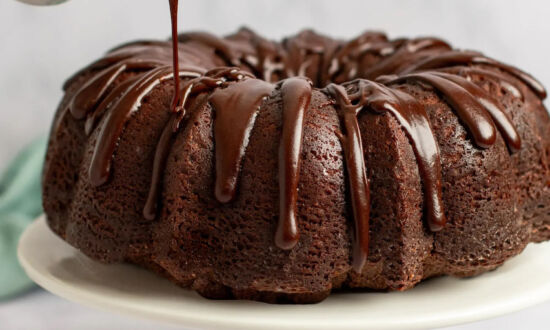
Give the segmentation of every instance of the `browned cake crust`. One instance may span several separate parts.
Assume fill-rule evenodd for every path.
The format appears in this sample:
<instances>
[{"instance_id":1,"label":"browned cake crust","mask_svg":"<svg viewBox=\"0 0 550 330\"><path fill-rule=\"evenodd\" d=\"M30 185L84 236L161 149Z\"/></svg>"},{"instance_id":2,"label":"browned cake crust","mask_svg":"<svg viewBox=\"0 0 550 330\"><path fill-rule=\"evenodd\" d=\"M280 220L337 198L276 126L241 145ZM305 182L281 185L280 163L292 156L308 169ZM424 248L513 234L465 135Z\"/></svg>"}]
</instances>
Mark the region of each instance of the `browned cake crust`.
<instances>
[{"instance_id":1,"label":"browned cake crust","mask_svg":"<svg viewBox=\"0 0 550 330\"><path fill-rule=\"evenodd\" d=\"M117 87L151 69L129 65L102 87L101 100L83 90L111 65L129 59L115 56L121 50L166 64L170 60L162 50L169 49L169 42L145 42L123 46L70 79L52 127L43 178L44 207L50 227L58 235L90 257L105 263L128 262L144 266L209 298L251 299L272 302L310 303L320 301L336 288L408 289L427 278L440 275L471 276L493 269L523 250L528 243L550 239L550 177L547 166L550 155L550 119L541 101L545 92L510 68L481 61L453 63L427 69L467 78L493 99L510 119L522 142L517 152L498 130L492 146L479 147L451 98L433 85L411 77L404 79L408 69L429 57L452 51L448 45L432 38L429 46L415 50L411 45L425 39L389 40L382 34L368 33L350 42L335 40L306 31L281 43L270 42L245 29L224 39L201 33L180 35L181 64L209 70L219 66L233 65L264 80L275 81L300 74L311 78L315 87L304 113L296 207L299 238L291 249L279 248L273 239L280 219L280 153L283 125L283 95L279 86L261 101L238 170L237 192L231 201L221 203L214 193L216 178L216 110L212 104L213 89L197 93L189 102L185 119L172 138L165 158L156 157L162 135L172 117L170 109L174 83L168 79L159 82L139 100L137 108L125 119L121 133L113 138L117 145L111 156L107 181L96 184L90 174L96 152L117 98L113 99L95 124L84 127L103 100L116 92ZM439 149L441 181L440 185L446 226L433 232L427 224L425 181L410 137L400 121L388 112L362 111L357 118L370 192L370 215L366 261L359 271L353 270L355 231L348 166L343 149L341 107L329 89L319 90L331 82L340 83L358 78L374 79L389 74L398 76L382 79L385 88L411 95L425 111ZM152 186L155 160L164 158L157 212L152 221L142 215ZM81 117L74 109L83 94L88 111ZM361 87L357 81L345 86L348 94ZM244 83L232 82L224 89ZM182 84L192 78L182 77Z\"/></svg>"}]
</instances>

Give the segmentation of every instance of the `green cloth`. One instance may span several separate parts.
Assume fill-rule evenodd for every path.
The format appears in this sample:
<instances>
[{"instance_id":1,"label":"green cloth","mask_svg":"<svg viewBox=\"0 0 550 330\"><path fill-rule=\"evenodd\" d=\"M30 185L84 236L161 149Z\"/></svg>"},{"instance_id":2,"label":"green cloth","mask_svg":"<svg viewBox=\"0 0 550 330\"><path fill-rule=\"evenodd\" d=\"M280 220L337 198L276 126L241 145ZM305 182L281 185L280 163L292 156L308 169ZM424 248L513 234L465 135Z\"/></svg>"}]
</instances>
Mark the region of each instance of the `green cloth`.
<instances>
[{"instance_id":1,"label":"green cloth","mask_svg":"<svg viewBox=\"0 0 550 330\"><path fill-rule=\"evenodd\" d=\"M18 241L26 226L42 213L41 190L40 180L46 147L46 139L41 139L34 142L23 150L15 159L0 179L0 300L22 293L33 286L33 282L28 278L18 262L16 254Z\"/></svg>"}]
</instances>

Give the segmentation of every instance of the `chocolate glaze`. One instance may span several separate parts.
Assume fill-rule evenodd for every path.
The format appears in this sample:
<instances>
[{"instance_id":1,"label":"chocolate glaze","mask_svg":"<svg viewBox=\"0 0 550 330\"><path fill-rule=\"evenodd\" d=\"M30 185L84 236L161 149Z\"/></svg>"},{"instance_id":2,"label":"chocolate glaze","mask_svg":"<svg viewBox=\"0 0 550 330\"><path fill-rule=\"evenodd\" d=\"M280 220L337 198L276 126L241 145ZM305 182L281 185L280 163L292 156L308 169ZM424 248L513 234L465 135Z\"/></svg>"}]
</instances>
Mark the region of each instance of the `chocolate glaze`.
<instances>
[{"instance_id":1,"label":"chocolate glaze","mask_svg":"<svg viewBox=\"0 0 550 330\"><path fill-rule=\"evenodd\" d=\"M308 76L308 72L312 72L310 78L319 86L325 84L325 73L335 52L340 45L340 43L318 34L311 30L304 30L295 37L283 40L283 45L287 53L283 57L285 60L285 65L287 69L286 75L290 77L295 76ZM317 66L313 65L317 60Z\"/></svg>"},{"instance_id":2,"label":"chocolate glaze","mask_svg":"<svg viewBox=\"0 0 550 330\"><path fill-rule=\"evenodd\" d=\"M278 164L279 170L280 205L279 216L279 220L275 237L275 241L276 245L283 249L292 249L298 241L299 235L296 210L298 195L298 187L301 157L301 152L304 118L305 112L309 106L312 93L312 85L311 81L301 78L290 78L281 82L280 87L282 99L283 122Z\"/></svg>"},{"instance_id":3,"label":"chocolate glaze","mask_svg":"<svg viewBox=\"0 0 550 330\"><path fill-rule=\"evenodd\" d=\"M390 84L408 80L415 80L430 84L440 92L441 92L448 102L457 113L459 117L468 128L478 146L486 148L494 144L496 140L496 132L495 123L511 150L518 150L521 146L521 141L519 135L511 121L500 106L483 90L476 85L459 76L449 74L440 72L421 72L423 73L410 74L391 79L385 83ZM382 76L380 80L385 80L388 78Z\"/></svg>"},{"instance_id":4,"label":"chocolate glaze","mask_svg":"<svg viewBox=\"0 0 550 330\"><path fill-rule=\"evenodd\" d=\"M105 112L114 102L116 100L129 88L134 84L139 77L135 77L126 80L118 85L108 96L104 97L103 101L91 112L89 114L86 120L85 125L85 132L88 136L90 134L96 126L98 122L103 116ZM108 89L108 86L104 87Z\"/></svg>"},{"instance_id":5,"label":"chocolate glaze","mask_svg":"<svg viewBox=\"0 0 550 330\"><path fill-rule=\"evenodd\" d=\"M365 161L357 117L358 112L362 109L362 105L358 106L352 104L352 100L348 97L345 88L340 85L330 84L326 89L327 93L333 97L338 105L340 110L340 114L344 131L339 137L342 142L350 189L350 193L353 211L353 216L355 223L355 238L353 254L353 269L359 273L365 263L368 254L369 234L370 198L370 191L366 171Z\"/></svg>"},{"instance_id":6,"label":"chocolate glaze","mask_svg":"<svg viewBox=\"0 0 550 330\"><path fill-rule=\"evenodd\" d=\"M108 68L86 83L81 89L78 94L76 94L69 106L70 112L76 119L80 119L84 118L89 110L95 107L108 88L120 74L122 72L127 68L126 63Z\"/></svg>"},{"instance_id":7,"label":"chocolate glaze","mask_svg":"<svg viewBox=\"0 0 550 330\"><path fill-rule=\"evenodd\" d=\"M380 76L397 72L399 68L411 60L415 62L424 55L424 52L435 49L439 50L444 49L450 49L450 46L442 40L433 38L422 38L404 41L398 49L394 51L392 55L387 57L372 67L367 70L362 75L363 78L371 79L375 79ZM350 79L355 77L347 77Z\"/></svg>"},{"instance_id":8,"label":"chocolate glaze","mask_svg":"<svg viewBox=\"0 0 550 330\"><path fill-rule=\"evenodd\" d=\"M340 138L342 142L345 156L356 229L353 268L359 272L365 263L368 252L368 247L370 200L369 184L366 175L366 167L357 117L362 110L369 110L378 113L388 112L396 118L404 129L413 147L417 160L425 197L425 207L427 221L432 231L437 231L442 229L446 222L443 207L441 185L441 167L438 146L430 126L428 116L423 106L411 96L401 91L367 80L358 80L342 85L331 84L325 88L325 92L334 98L342 121L344 129ZM355 90L350 95L347 89Z\"/></svg>"},{"instance_id":9,"label":"chocolate glaze","mask_svg":"<svg viewBox=\"0 0 550 330\"><path fill-rule=\"evenodd\" d=\"M173 99L171 109L173 111L175 111L179 101L180 89L179 66L179 50L177 37L178 25L178 0L169 0L170 12L171 20L172 42L172 54L174 89Z\"/></svg>"},{"instance_id":10,"label":"chocolate glaze","mask_svg":"<svg viewBox=\"0 0 550 330\"><path fill-rule=\"evenodd\" d=\"M81 75L88 75L88 79L75 94L59 121L69 114L77 120L85 120L86 134L98 133L89 171L91 185L98 186L108 182L117 144L126 124L139 109L143 99L152 89L170 78L174 79L174 94L170 110L171 115L159 139L155 153L149 193L143 211L145 220L154 220L158 212L165 165L174 137L194 110L209 104L213 107L216 179L214 194L219 203L229 203L236 197L241 164L255 119L263 101L273 93L280 93L282 100L282 127L279 162L280 211L274 241L281 249L292 249L299 240L297 203L304 118L312 96L312 82L333 100L341 121L340 139L342 144L355 226L353 269L360 272L368 256L369 234L370 192L358 119L361 110L390 114L398 120L409 139L415 153L422 182L426 222L432 231L442 230L446 222L442 198L440 157L437 142L431 129L426 109L399 85L415 82L430 86L442 95L468 129L477 145L486 149L495 143L498 129L512 152L521 147L521 141L514 126L499 104L487 92L470 81L472 76L484 76L496 81L515 97L523 98L514 78L527 85L542 99L547 92L533 77L516 69L473 52L453 51L446 42L430 38L388 40L383 33L368 32L348 42L328 38L311 31L305 31L280 43L267 40L246 29L224 39L201 31L177 35L177 0L170 0L173 38L171 42L151 41L138 41L118 47L68 80L64 87L68 89ZM361 79L345 82L357 78L377 79L378 82Z\"/></svg>"},{"instance_id":11,"label":"chocolate glaze","mask_svg":"<svg viewBox=\"0 0 550 330\"><path fill-rule=\"evenodd\" d=\"M247 79L239 83L234 84L224 89L216 89L210 97L210 102L215 111L214 133L216 164L216 172L215 195L218 201L225 203L230 202L235 197L242 158L245 152L249 137L259 108L263 100L270 95L274 88L273 84L254 79Z\"/></svg>"},{"instance_id":12,"label":"chocolate glaze","mask_svg":"<svg viewBox=\"0 0 550 330\"><path fill-rule=\"evenodd\" d=\"M94 186L98 186L106 182L109 176L112 158L118 140L127 121L133 112L137 111L140 105L142 98L163 80L167 79L172 77L171 67L159 67L147 73L139 79L126 90L125 94L121 96L115 104L111 106L105 116L96 145L92 159L89 173L91 182Z\"/></svg>"},{"instance_id":13,"label":"chocolate glaze","mask_svg":"<svg viewBox=\"0 0 550 330\"><path fill-rule=\"evenodd\" d=\"M242 34L248 34L250 42L254 48L257 56L252 55L248 55L243 58L243 62L250 66L256 76L261 77L268 82L274 81L274 75L281 75L281 73L285 68L281 54L278 45L267 40L258 35L249 29L244 28L239 32Z\"/></svg>"},{"instance_id":14,"label":"chocolate glaze","mask_svg":"<svg viewBox=\"0 0 550 330\"><path fill-rule=\"evenodd\" d=\"M242 80L245 78L252 78L249 74L241 71L235 68L222 68L224 67L211 70L200 76L187 81L183 86L179 93L178 102L169 121L167 123L161 135L156 150L153 163L153 171L150 188L144 208L143 213L146 220L154 220L156 216L165 163L172 144L173 137L179 130L182 122L186 117L188 113L188 103L194 103L190 108L194 107L196 98L199 94L212 91L219 87L226 87L229 82ZM240 97L235 104L228 103L236 100L224 100L222 96L220 101L227 101L227 104L222 104L222 108L230 107L229 112L237 106L246 106L246 110L253 109L257 99L263 99L265 89L255 88L255 92L244 96L249 98L242 98L245 88L241 87L237 90L241 91ZM240 163L240 157L236 162L238 163L232 168L237 168ZM221 121L225 124L223 128L230 126L226 121ZM245 147L242 147L243 155ZM246 132L243 136L247 137Z\"/></svg>"},{"instance_id":15,"label":"chocolate glaze","mask_svg":"<svg viewBox=\"0 0 550 330\"><path fill-rule=\"evenodd\" d=\"M448 68L439 69L438 71L446 72L450 73L464 77L468 80L472 80L474 76L481 76L485 78L489 78L495 81L499 81L500 86L516 98L522 101L524 100L524 96L520 91L515 82L495 72L480 68L468 67L452 67Z\"/></svg>"},{"instance_id":16,"label":"chocolate glaze","mask_svg":"<svg viewBox=\"0 0 550 330\"><path fill-rule=\"evenodd\" d=\"M494 60L486 57L479 53L468 51L450 51L431 56L415 64L400 72L400 74L404 74L412 72L447 67L457 65L480 64L484 64L495 67L519 79L529 86L540 98L544 99L547 94L545 89L540 82L530 75L514 67Z\"/></svg>"},{"instance_id":17,"label":"chocolate glaze","mask_svg":"<svg viewBox=\"0 0 550 330\"><path fill-rule=\"evenodd\" d=\"M345 44L341 45L334 54L323 80L324 81L330 80L334 82L343 81L347 81L357 76L358 72L363 72L367 69L362 67L360 63L361 58L368 54L375 54L380 56L384 53L387 54L395 51L395 45L389 43L385 34L374 32L365 32L358 37Z\"/></svg>"},{"instance_id":18,"label":"chocolate glaze","mask_svg":"<svg viewBox=\"0 0 550 330\"><path fill-rule=\"evenodd\" d=\"M432 74L440 76L461 86L477 99L477 100L485 109L489 113L498 129L512 151L518 151L521 147L521 139L517 131L512 122L512 121L495 99L481 88L473 83L459 76L445 73L434 73Z\"/></svg>"}]
</instances>

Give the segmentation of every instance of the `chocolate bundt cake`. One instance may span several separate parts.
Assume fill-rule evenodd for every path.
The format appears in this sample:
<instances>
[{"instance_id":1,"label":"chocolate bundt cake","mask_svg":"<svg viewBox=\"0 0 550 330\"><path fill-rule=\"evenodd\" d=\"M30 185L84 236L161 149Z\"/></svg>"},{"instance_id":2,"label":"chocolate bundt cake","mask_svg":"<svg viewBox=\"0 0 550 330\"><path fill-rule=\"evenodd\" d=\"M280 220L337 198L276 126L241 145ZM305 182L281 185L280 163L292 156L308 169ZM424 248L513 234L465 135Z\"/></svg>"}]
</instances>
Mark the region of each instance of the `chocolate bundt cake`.
<instances>
[{"instance_id":1,"label":"chocolate bundt cake","mask_svg":"<svg viewBox=\"0 0 550 330\"><path fill-rule=\"evenodd\" d=\"M139 41L120 46L69 79L52 127L43 178L44 207L51 230L90 257L105 263L128 262L145 267L207 297L305 303L320 301L336 288L408 289L427 278L441 275L470 276L491 270L522 251L528 243L550 239L550 119L542 102L547 94L539 82L526 73L478 53L454 49L438 38L388 39L383 33L367 32L350 41L334 39L307 30L277 43L267 40L247 29L221 39L203 31L178 35L180 85L174 99L171 41Z\"/></svg>"}]
</instances>

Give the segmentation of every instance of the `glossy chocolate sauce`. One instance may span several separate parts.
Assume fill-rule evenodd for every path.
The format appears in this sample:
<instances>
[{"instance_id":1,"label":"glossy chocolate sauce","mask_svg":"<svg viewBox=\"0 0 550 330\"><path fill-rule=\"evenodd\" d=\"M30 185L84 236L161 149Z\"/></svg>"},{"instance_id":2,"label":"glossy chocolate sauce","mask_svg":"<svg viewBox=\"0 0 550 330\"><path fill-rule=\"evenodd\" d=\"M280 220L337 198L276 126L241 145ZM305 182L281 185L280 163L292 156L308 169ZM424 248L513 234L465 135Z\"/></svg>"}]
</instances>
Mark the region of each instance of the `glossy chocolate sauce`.
<instances>
[{"instance_id":1,"label":"glossy chocolate sauce","mask_svg":"<svg viewBox=\"0 0 550 330\"><path fill-rule=\"evenodd\" d=\"M171 109L173 112L177 111L176 106L177 108L179 100L180 92L180 79L178 74L179 70L179 45L177 37L178 31L178 18L179 0L169 0L170 11L171 21L171 28L172 34L171 38L172 42L172 54L174 89L173 101L172 102Z\"/></svg>"},{"instance_id":2,"label":"glossy chocolate sauce","mask_svg":"<svg viewBox=\"0 0 550 330\"><path fill-rule=\"evenodd\" d=\"M304 121L315 86L332 99L341 123L338 135L342 145L355 227L354 247L352 267L359 273L368 258L370 203L370 191L358 116L363 111L394 116L405 132L414 150L424 193L424 213L428 227L435 232L445 227L446 220L442 196L442 178L439 148L425 107L411 95L398 88L404 84L419 84L423 88L433 88L448 104L464 124L479 147L487 148L494 144L498 134L502 135L512 153L521 147L521 140L516 129L498 101L468 78L476 74L495 81L517 98L524 99L518 84L524 84L542 99L547 95L541 84L529 75L515 68L473 52L453 50L450 45L440 39L428 38L388 40L383 33L367 32L348 42L329 38L307 30L280 43L267 40L248 29L242 29L234 35L222 38L203 32L190 32L177 35L177 0L169 0L172 23L172 41L138 41L115 48L104 57L78 73L65 84L66 89L84 76L86 80L75 94L59 121L69 114L77 120L85 120L86 134L97 136L89 173L90 183L95 186L106 184L110 177L118 141L127 123L139 109L143 99L156 87L173 78L174 91L168 120L158 142L154 157L150 188L143 212L144 220L153 221L163 206L159 204L166 163L174 138L192 113L209 103L214 112L215 176L214 196L221 203L231 203L237 195L241 165L256 118L267 98L276 94L281 96L282 128L278 159L280 206L274 242L281 249L293 249L300 240L299 223L298 191Z\"/></svg>"},{"instance_id":3,"label":"glossy chocolate sauce","mask_svg":"<svg viewBox=\"0 0 550 330\"><path fill-rule=\"evenodd\" d=\"M297 77L286 79L279 84L281 93L283 114L282 137L280 142L278 166L279 168L279 183L280 197L279 220L275 236L275 241L276 245L284 249L290 249L294 247L298 241L299 237L297 213L298 187L300 169L304 116L309 106L312 93L312 82L308 79Z\"/></svg>"},{"instance_id":4,"label":"glossy chocolate sauce","mask_svg":"<svg viewBox=\"0 0 550 330\"><path fill-rule=\"evenodd\" d=\"M383 113L387 112L394 116L406 132L415 153L422 181L425 198L425 209L426 219L431 230L436 231L441 230L446 222L443 207L441 184L442 179L440 159L438 146L430 126L428 116L423 106L408 94L375 82L361 79L342 85L330 84L324 89L325 93L333 97L338 108L343 127L341 139L344 149L353 210L356 221L356 241L353 266L356 271L360 270L365 262L368 252L368 247L370 199L370 191L366 174L367 166L362 147L361 135L357 118L361 111L372 111L376 113ZM348 89L355 90L348 94Z\"/></svg>"}]
</instances>

